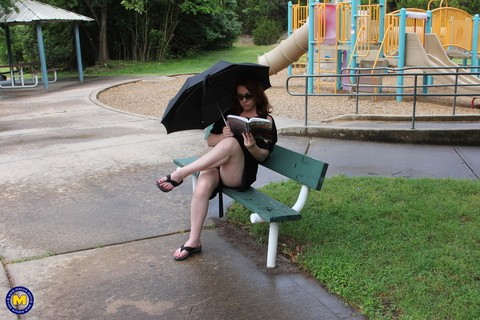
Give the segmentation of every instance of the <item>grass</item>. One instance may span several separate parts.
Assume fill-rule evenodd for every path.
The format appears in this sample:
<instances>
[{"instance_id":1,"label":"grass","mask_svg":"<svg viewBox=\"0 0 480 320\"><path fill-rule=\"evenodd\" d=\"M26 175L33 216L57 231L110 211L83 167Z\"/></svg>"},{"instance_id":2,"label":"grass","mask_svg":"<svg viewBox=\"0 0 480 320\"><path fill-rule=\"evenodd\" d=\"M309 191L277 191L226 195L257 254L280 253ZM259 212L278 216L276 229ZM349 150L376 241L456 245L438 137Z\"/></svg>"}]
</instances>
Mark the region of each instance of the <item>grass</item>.
<instances>
[{"instance_id":1,"label":"grass","mask_svg":"<svg viewBox=\"0 0 480 320\"><path fill-rule=\"evenodd\" d=\"M85 71L85 76L113 76L134 75L138 76L153 75L166 75L190 73L197 73L206 69L219 60L223 60L231 62L257 62L257 57L271 50L274 46L262 46L242 45L238 44L228 49L215 51L205 52L192 57L179 60L171 60L163 62L148 62L142 63L131 61L112 61L102 66L89 67ZM75 76L75 74L62 73L62 76Z\"/></svg>"},{"instance_id":2,"label":"grass","mask_svg":"<svg viewBox=\"0 0 480 320\"><path fill-rule=\"evenodd\" d=\"M374 319L480 319L480 184L474 181L442 179L418 179L365 177L355 178L337 176L326 180L322 192L312 192L303 211L301 221L282 224L280 245L291 258L332 292L338 294L368 317ZM251 225L248 220L249 212L236 203L228 213L229 220L249 230L260 242L265 242L268 232L268 225ZM265 192L286 203L293 204L300 187L292 182L281 182L264 187Z\"/></svg>"},{"instance_id":3,"label":"grass","mask_svg":"<svg viewBox=\"0 0 480 320\"><path fill-rule=\"evenodd\" d=\"M17 259L16 260L8 261L9 264L21 263L31 261L40 260L48 257L55 256L55 255L54 251L50 250L46 250L43 254L36 256L29 257Z\"/></svg>"}]
</instances>

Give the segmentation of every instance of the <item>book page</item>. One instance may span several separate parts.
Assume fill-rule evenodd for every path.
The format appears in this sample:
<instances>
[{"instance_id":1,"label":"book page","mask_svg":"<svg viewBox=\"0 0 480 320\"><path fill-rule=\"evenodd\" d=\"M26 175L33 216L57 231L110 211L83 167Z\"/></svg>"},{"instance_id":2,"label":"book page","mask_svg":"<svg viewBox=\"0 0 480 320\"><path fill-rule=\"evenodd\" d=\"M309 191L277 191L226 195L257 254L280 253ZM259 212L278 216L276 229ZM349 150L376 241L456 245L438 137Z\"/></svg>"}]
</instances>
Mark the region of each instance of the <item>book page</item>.
<instances>
[{"instance_id":1,"label":"book page","mask_svg":"<svg viewBox=\"0 0 480 320\"><path fill-rule=\"evenodd\" d=\"M240 135L244 132L248 132L252 133L255 138L260 138L268 141L272 141L273 131L272 124L269 120L261 118L254 118L248 119L240 116L230 115L228 117L228 123L233 133Z\"/></svg>"},{"instance_id":2,"label":"book page","mask_svg":"<svg viewBox=\"0 0 480 320\"><path fill-rule=\"evenodd\" d=\"M241 117L233 115L228 115L228 124L232 132L235 134L241 135L244 132L248 132L248 119Z\"/></svg>"},{"instance_id":3,"label":"book page","mask_svg":"<svg viewBox=\"0 0 480 320\"><path fill-rule=\"evenodd\" d=\"M272 124L269 120L265 119L257 118L251 118L249 124L249 129L255 138L260 138L269 141L271 141L273 137L273 129Z\"/></svg>"}]
</instances>

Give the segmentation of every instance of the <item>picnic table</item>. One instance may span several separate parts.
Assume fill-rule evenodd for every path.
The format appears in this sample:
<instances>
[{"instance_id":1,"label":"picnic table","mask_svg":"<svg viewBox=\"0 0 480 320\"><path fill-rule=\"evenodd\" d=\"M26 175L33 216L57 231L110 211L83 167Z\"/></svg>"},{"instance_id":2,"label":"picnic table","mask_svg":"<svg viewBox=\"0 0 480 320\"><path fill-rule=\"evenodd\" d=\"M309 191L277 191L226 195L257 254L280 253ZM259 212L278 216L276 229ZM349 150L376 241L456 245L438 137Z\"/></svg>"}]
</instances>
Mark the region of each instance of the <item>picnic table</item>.
<instances>
[{"instance_id":1,"label":"picnic table","mask_svg":"<svg viewBox=\"0 0 480 320\"><path fill-rule=\"evenodd\" d=\"M39 62L30 62L28 63L20 63L4 65L0 65L0 70L9 69L6 71L0 71L0 80L0 88L17 88L36 87L39 83L43 82L42 75L38 68ZM57 78L57 68L49 68L46 73L53 73L53 79L49 79L49 82L56 82Z\"/></svg>"},{"instance_id":2,"label":"picnic table","mask_svg":"<svg viewBox=\"0 0 480 320\"><path fill-rule=\"evenodd\" d=\"M36 73L34 73L36 63L18 63L16 64L0 65L0 69L9 69L6 71L0 72L0 74L7 78L0 82L0 88L12 88L19 87L17 88L26 87L34 87L38 85L38 77Z\"/></svg>"}]
</instances>

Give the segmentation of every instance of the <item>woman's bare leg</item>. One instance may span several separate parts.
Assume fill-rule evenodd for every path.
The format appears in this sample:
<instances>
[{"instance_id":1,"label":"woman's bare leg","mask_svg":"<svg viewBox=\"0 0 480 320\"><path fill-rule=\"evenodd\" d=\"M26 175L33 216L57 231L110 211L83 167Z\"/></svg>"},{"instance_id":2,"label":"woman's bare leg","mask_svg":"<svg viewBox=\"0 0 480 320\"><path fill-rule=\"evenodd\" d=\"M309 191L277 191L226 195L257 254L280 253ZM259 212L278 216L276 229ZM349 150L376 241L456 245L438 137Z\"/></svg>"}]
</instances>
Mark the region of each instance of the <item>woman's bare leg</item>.
<instances>
[{"instance_id":1,"label":"woman's bare leg","mask_svg":"<svg viewBox=\"0 0 480 320\"><path fill-rule=\"evenodd\" d=\"M181 182L185 178L193 173L207 170L222 167L222 180L225 185L234 187L240 185L243 174L244 156L238 141L234 138L227 138L221 141L206 154L190 164L182 168L180 168L171 174L171 179L177 182ZM158 181L164 189L169 190L174 188L171 184L165 181L167 179L163 178Z\"/></svg>"},{"instance_id":2,"label":"woman's bare leg","mask_svg":"<svg viewBox=\"0 0 480 320\"><path fill-rule=\"evenodd\" d=\"M219 171L218 169L211 169L206 171L202 171L199 176L196 187L193 194L191 202L191 227L189 239L187 241L184 245L189 247L196 248L201 247L201 233L203 229L203 225L208 211L209 199L214 190L219 184L220 180ZM182 252L180 248L175 251L174 256L176 258L181 258L188 254L185 250Z\"/></svg>"},{"instance_id":3,"label":"woman's bare leg","mask_svg":"<svg viewBox=\"0 0 480 320\"><path fill-rule=\"evenodd\" d=\"M196 172L200 172L191 202L191 229L189 238L184 246L193 248L197 248L201 246L201 233L203 229L203 225L208 211L209 199L213 191L219 184L221 179L222 184L234 187L240 186L242 181L244 168L244 156L241 148L237 140L233 138L226 138L220 142L206 154L192 163L182 168L180 168L170 175L172 180L179 182L189 175ZM175 251L174 256L177 259L181 259L187 256L188 252L179 248ZM173 189L173 186L164 179L158 181L165 188Z\"/></svg>"}]
</instances>

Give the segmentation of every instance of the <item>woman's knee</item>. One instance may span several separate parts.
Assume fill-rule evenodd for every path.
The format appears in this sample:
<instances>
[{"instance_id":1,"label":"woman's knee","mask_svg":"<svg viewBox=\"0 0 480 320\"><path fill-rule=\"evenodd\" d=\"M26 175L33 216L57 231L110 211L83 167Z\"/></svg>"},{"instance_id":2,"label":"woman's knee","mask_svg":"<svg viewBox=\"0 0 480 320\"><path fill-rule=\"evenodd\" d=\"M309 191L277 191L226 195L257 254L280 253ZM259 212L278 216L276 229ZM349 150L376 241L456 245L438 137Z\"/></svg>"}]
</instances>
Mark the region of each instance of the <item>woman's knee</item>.
<instances>
[{"instance_id":1,"label":"woman's knee","mask_svg":"<svg viewBox=\"0 0 480 320\"><path fill-rule=\"evenodd\" d=\"M226 150L226 152L230 153L239 151L240 153L241 149L240 145L238 141L238 140L232 137L229 137L224 139L217 145L219 145Z\"/></svg>"}]
</instances>

